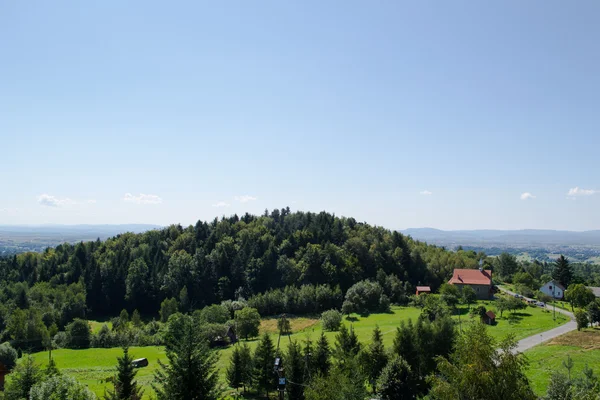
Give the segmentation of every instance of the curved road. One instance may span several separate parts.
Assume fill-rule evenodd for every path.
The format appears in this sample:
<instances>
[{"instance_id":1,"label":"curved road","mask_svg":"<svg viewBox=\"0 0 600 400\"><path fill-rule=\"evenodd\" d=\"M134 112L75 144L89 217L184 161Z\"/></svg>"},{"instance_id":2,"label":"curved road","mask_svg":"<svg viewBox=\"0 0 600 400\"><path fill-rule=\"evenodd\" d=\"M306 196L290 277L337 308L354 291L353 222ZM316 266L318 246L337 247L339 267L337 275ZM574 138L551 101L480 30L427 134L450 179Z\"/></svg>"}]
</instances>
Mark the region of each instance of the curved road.
<instances>
[{"instance_id":1,"label":"curved road","mask_svg":"<svg viewBox=\"0 0 600 400\"><path fill-rule=\"evenodd\" d=\"M577 327L573 313L560 308L556 308L556 311L561 313L569 317L570 321L565 324L547 331L523 339L518 342L515 352L523 352L537 345L569 332L575 330ZM506 293L514 296L515 293L500 287L499 288L500 290ZM528 300L533 300L526 297L523 297Z\"/></svg>"}]
</instances>

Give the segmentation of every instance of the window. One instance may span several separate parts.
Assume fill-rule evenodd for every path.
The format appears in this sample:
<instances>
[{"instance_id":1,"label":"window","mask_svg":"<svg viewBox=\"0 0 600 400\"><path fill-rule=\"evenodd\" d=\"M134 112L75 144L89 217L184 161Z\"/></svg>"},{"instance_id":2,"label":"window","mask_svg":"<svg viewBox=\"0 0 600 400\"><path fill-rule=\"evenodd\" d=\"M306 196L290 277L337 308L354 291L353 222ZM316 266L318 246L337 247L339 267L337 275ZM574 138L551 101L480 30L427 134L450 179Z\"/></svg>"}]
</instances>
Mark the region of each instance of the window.
<instances>
[{"instance_id":1,"label":"window","mask_svg":"<svg viewBox=\"0 0 600 400\"><path fill-rule=\"evenodd\" d=\"M552 290L552 286L550 284L549 289L550 290Z\"/></svg>"}]
</instances>

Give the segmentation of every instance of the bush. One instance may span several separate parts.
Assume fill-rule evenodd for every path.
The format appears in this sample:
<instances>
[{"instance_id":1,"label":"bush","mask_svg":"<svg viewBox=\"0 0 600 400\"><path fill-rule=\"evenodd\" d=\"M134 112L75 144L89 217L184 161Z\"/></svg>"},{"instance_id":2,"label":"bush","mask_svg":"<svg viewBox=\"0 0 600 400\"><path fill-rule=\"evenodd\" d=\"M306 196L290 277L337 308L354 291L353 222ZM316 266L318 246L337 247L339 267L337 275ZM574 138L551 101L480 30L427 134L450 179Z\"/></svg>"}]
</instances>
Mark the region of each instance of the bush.
<instances>
[{"instance_id":1,"label":"bush","mask_svg":"<svg viewBox=\"0 0 600 400\"><path fill-rule=\"evenodd\" d=\"M66 332L62 331L60 331L55 335L53 339L53 343L54 347L59 348L67 348L69 345L69 338Z\"/></svg>"},{"instance_id":2,"label":"bush","mask_svg":"<svg viewBox=\"0 0 600 400\"><path fill-rule=\"evenodd\" d=\"M89 325L87 321L82 319L75 319L74 321L66 326L66 330L68 338L68 347L76 349L88 348L90 344L91 338L91 331Z\"/></svg>"},{"instance_id":3,"label":"bush","mask_svg":"<svg viewBox=\"0 0 600 400\"><path fill-rule=\"evenodd\" d=\"M5 344L0 345L0 362L10 371L15 367L17 358L18 358L18 354L16 350L8 343L3 343Z\"/></svg>"},{"instance_id":4,"label":"bush","mask_svg":"<svg viewBox=\"0 0 600 400\"><path fill-rule=\"evenodd\" d=\"M96 400L97 398L86 386L78 382L74 378L64 375L56 375L46 379L42 382L35 385L31 388L29 400L69 399L70 400Z\"/></svg>"},{"instance_id":5,"label":"bush","mask_svg":"<svg viewBox=\"0 0 600 400\"><path fill-rule=\"evenodd\" d=\"M589 323L588 314L584 311L578 308L575 312L575 317L577 324L577 330L580 330L587 327Z\"/></svg>"},{"instance_id":6,"label":"bush","mask_svg":"<svg viewBox=\"0 0 600 400\"><path fill-rule=\"evenodd\" d=\"M352 286L346 293L344 304L342 306L342 311L345 315L354 312L364 315L374 311L382 311L384 312L389 310L389 297L386 302L384 295L383 290L379 283L368 281L360 281Z\"/></svg>"},{"instance_id":7,"label":"bush","mask_svg":"<svg viewBox=\"0 0 600 400\"><path fill-rule=\"evenodd\" d=\"M338 331L342 321L342 315L339 311L332 309L334 310L329 310L322 313L321 317L323 329L327 331Z\"/></svg>"}]
</instances>

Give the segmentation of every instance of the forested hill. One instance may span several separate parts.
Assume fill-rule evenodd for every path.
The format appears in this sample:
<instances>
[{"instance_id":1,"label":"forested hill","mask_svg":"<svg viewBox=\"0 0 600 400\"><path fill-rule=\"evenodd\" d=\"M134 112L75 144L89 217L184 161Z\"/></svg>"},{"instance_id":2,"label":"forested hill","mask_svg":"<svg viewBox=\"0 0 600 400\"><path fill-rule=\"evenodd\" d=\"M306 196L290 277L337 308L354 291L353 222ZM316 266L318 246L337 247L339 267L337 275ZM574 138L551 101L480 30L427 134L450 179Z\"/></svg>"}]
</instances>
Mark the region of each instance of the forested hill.
<instances>
[{"instance_id":1,"label":"forested hill","mask_svg":"<svg viewBox=\"0 0 600 400\"><path fill-rule=\"evenodd\" d=\"M0 275L5 298L20 298L10 291L29 290L41 282L48 286L68 285L73 293L84 293L86 310L97 315L117 315L122 308L137 309L146 314L157 314L162 301L167 298L176 298L195 308L229 299L247 298L270 289L307 284L339 286L343 292L358 281L365 279L383 279L394 276L411 290L417 284L439 285L450 276L453 267L476 268L479 256L473 252L452 252L414 240L397 232L359 222L352 218L340 218L325 212L318 213L292 212L286 208L257 216L246 214L197 224L186 228L178 225L137 234L127 233L108 239L75 244L63 244L40 253L25 253L0 260Z\"/></svg>"}]
</instances>

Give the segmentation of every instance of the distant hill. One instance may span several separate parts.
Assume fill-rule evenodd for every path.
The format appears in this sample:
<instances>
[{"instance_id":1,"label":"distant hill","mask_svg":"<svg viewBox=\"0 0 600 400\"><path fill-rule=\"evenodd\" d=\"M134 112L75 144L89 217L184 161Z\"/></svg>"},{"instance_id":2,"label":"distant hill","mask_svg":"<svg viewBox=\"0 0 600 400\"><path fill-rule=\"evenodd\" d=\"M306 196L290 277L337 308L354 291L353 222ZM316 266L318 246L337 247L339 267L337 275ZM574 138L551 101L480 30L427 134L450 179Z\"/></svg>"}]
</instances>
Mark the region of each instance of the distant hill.
<instances>
[{"instance_id":1,"label":"distant hill","mask_svg":"<svg viewBox=\"0 0 600 400\"><path fill-rule=\"evenodd\" d=\"M140 224L106 225L49 225L0 225L0 255L14 254L29 251L42 251L46 248L55 246L66 242L71 243L83 241L89 241L99 239L103 240L116 235L127 232L139 233L154 229L162 228L158 225Z\"/></svg>"},{"instance_id":2,"label":"distant hill","mask_svg":"<svg viewBox=\"0 0 600 400\"><path fill-rule=\"evenodd\" d=\"M402 231L402 233L409 235L416 239L431 242L443 241L461 244L461 242L478 243L493 243L497 244L502 243L509 245L585 245L600 246L600 230L585 231L581 232L571 231L545 230L528 229L522 230L465 230L447 231L431 228L412 228Z\"/></svg>"},{"instance_id":3,"label":"distant hill","mask_svg":"<svg viewBox=\"0 0 600 400\"><path fill-rule=\"evenodd\" d=\"M418 240L452 249L462 246L466 250L484 251L489 255L497 255L504 251L531 259L537 259L541 261L548 261L556 258L556 254L564 254L574 261L599 263L600 259L600 230L595 230L579 232L573 231L543 230L528 229L522 230L465 230L447 231L431 228L411 228L400 232Z\"/></svg>"}]
</instances>

